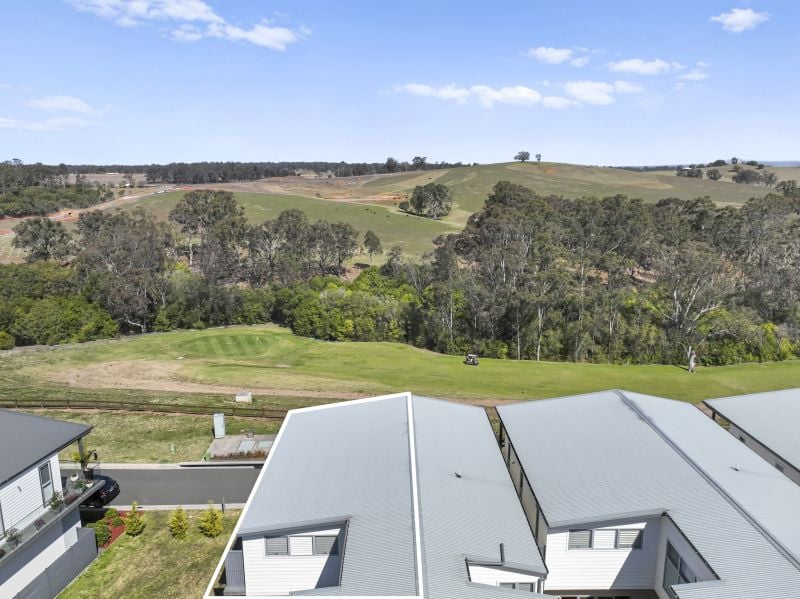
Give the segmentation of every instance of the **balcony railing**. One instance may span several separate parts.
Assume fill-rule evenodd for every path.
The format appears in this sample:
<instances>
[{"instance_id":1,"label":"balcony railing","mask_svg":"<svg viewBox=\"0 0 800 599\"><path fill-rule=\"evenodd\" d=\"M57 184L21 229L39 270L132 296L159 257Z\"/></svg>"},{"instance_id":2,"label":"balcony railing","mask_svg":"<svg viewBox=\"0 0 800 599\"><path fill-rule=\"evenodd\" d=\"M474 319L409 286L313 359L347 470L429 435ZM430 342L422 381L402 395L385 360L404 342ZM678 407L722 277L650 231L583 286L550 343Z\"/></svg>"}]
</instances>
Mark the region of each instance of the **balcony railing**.
<instances>
[{"instance_id":1,"label":"balcony railing","mask_svg":"<svg viewBox=\"0 0 800 599\"><path fill-rule=\"evenodd\" d=\"M63 500L57 509L47 508L31 523L20 529L15 529L17 533L17 539L9 539L11 527L6 529L5 536L0 542L0 569L5 561L66 515L71 512L97 491L106 483L102 480L84 481L88 486L84 489L68 480L63 489Z\"/></svg>"}]
</instances>

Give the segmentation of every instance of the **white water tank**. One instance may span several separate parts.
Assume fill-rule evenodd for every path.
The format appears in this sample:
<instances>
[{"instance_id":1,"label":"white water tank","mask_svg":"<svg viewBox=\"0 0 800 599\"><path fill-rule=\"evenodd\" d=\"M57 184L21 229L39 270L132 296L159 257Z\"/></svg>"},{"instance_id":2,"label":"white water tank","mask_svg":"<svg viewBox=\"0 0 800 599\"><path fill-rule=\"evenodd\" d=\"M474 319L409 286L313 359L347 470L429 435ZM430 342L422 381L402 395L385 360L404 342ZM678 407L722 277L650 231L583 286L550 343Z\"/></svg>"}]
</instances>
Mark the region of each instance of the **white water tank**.
<instances>
[{"instance_id":1,"label":"white water tank","mask_svg":"<svg viewBox=\"0 0 800 599\"><path fill-rule=\"evenodd\" d=\"M213 415L214 429L214 438L217 439L223 438L226 436L225 425L225 417L224 413L216 413Z\"/></svg>"}]
</instances>

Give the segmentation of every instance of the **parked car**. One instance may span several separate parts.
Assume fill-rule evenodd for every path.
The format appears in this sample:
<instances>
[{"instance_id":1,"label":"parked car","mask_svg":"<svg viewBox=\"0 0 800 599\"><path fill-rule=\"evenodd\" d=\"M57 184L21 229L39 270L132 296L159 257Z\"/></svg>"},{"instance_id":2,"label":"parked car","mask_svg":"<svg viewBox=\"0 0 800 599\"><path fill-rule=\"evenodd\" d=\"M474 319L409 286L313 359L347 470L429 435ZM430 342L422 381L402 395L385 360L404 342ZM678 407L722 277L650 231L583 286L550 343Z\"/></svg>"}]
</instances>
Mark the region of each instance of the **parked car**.
<instances>
[{"instance_id":1,"label":"parked car","mask_svg":"<svg viewBox=\"0 0 800 599\"><path fill-rule=\"evenodd\" d=\"M103 475L94 475L93 480L98 481L103 481L106 483L98 491L86 499L82 506L83 507L101 508L117 497L120 491L119 483L110 477Z\"/></svg>"}]
</instances>

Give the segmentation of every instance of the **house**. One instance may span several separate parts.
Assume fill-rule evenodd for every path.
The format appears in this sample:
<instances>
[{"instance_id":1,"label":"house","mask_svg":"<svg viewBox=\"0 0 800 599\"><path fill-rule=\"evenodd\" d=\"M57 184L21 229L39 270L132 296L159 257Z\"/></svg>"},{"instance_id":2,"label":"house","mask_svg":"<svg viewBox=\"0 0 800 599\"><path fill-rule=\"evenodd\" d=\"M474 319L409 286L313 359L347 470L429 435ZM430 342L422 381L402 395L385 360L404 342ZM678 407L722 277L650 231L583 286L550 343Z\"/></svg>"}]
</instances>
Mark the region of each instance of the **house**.
<instances>
[{"instance_id":1,"label":"house","mask_svg":"<svg viewBox=\"0 0 800 599\"><path fill-rule=\"evenodd\" d=\"M103 483L78 480L62 485L58 453L74 443L82 452L82 439L92 428L88 426L0 409L0 517L0 597L20 599L54 597L95 558L97 554L93 531L81 527L78 506L84 499L98 490Z\"/></svg>"},{"instance_id":2,"label":"house","mask_svg":"<svg viewBox=\"0 0 800 599\"><path fill-rule=\"evenodd\" d=\"M289 595L368 597L495 598L536 597L547 572L497 445L495 434L483 408L400 394L294 410L288 414L207 591L207 596L283 597Z\"/></svg>"},{"instance_id":3,"label":"house","mask_svg":"<svg viewBox=\"0 0 800 599\"><path fill-rule=\"evenodd\" d=\"M627 392L610 391L601 393L499 406L501 451L547 566L542 592L565 599L577 597L647 599L769 599L800 596L800 489L690 404Z\"/></svg>"},{"instance_id":4,"label":"house","mask_svg":"<svg viewBox=\"0 0 800 599\"><path fill-rule=\"evenodd\" d=\"M709 408L714 419L719 415L730 423L728 430L731 434L797 484L800 484L800 435L798 435L798 422L800 422L800 388L778 391L730 397L705 401L704 404Z\"/></svg>"}]
</instances>

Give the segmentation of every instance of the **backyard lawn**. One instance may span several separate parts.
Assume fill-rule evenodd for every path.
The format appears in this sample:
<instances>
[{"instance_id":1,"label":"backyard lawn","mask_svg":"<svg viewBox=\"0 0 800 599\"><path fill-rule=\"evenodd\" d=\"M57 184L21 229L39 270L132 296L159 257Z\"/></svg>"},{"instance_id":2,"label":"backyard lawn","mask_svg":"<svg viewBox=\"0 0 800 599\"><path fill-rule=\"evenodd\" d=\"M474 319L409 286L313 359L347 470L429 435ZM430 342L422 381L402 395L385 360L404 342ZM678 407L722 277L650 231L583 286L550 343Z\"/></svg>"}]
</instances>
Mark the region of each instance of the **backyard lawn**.
<instances>
[{"instance_id":1,"label":"backyard lawn","mask_svg":"<svg viewBox=\"0 0 800 599\"><path fill-rule=\"evenodd\" d=\"M167 527L169 512L145 512L147 525L143 533L137 537L123 535L106 551L78 578L59 595L59 599L116 599L122 597L126 599L180 598L193 599L202 596L238 518L240 511L228 511L224 517L224 528L222 534L213 539L202 536L197 529L197 522L200 512L190 511L189 516L189 532L185 540L177 540L172 538Z\"/></svg>"}]
</instances>

